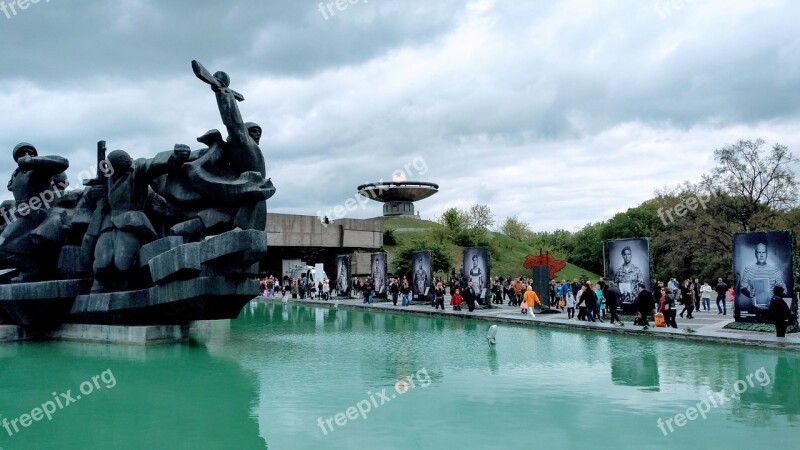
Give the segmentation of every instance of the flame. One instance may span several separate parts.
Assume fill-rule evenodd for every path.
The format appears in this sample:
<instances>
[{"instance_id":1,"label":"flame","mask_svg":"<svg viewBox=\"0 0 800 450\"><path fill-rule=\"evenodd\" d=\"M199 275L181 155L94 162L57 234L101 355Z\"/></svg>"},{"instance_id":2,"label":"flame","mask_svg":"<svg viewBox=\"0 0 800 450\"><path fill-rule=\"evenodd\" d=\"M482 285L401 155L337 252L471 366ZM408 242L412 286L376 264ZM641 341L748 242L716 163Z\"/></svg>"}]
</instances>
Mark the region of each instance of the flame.
<instances>
[{"instance_id":1,"label":"flame","mask_svg":"<svg viewBox=\"0 0 800 450\"><path fill-rule=\"evenodd\" d=\"M403 182L407 181L407 179L404 173L402 173L398 175L394 175L392 178L392 182Z\"/></svg>"}]
</instances>

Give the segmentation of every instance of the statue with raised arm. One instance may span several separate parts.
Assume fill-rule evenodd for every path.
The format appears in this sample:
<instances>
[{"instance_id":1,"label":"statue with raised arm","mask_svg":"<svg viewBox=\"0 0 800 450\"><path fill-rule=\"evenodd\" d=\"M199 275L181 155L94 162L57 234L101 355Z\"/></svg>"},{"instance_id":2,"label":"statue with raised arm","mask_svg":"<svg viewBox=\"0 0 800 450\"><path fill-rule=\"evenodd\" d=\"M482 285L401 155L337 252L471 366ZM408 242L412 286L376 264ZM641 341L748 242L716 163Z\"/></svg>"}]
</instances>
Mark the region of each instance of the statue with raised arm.
<instances>
[{"instance_id":1,"label":"statue with raised arm","mask_svg":"<svg viewBox=\"0 0 800 450\"><path fill-rule=\"evenodd\" d=\"M225 140L217 129L210 130L196 139L207 147L192 152L187 163L178 170L157 181L154 186L155 191L177 206L181 216L170 230L170 234L184 236L196 241L206 235L230 230L234 228L264 230L266 222L266 200L276 192L270 180L265 178L266 170L264 157L259 146L261 128L255 123L243 121L237 102L245 100L242 96L228 87L230 80L227 74L220 72L211 75L199 62L193 61L192 66L196 76L210 85L215 94L221 118L229 135Z\"/></svg>"},{"instance_id":2,"label":"statue with raised arm","mask_svg":"<svg viewBox=\"0 0 800 450\"><path fill-rule=\"evenodd\" d=\"M53 274L58 253L44 251L31 237L31 233L44 222L52 202L61 196L63 190L67 185L66 178L63 174L69 165L68 159L57 156L40 156L33 145L23 142L14 147L13 157L18 166L14 171L7 186L14 196L14 207L0 209L0 213L6 224L0 236L0 268L17 268L21 273L18 281L38 281Z\"/></svg>"},{"instance_id":3,"label":"statue with raised arm","mask_svg":"<svg viewBox=\"0 0 800 450\"><path fill-rule=\"evenodd\" d=\"M188 160L190 153L188 146L177 144L172 152L161 152L151 159L141 159L133 160L124 150L113 150L106 159L113 169L113 174L108 177L107 197L100 200L98 207L100 214L99 236L94 247L93 269L95 281L91 292L103 292L125 290L129 289L135 280L139 266L139 251L142 245L155 240L158 236L145 212L150 180L165 174Z\"/></svg>"}]
</instances>

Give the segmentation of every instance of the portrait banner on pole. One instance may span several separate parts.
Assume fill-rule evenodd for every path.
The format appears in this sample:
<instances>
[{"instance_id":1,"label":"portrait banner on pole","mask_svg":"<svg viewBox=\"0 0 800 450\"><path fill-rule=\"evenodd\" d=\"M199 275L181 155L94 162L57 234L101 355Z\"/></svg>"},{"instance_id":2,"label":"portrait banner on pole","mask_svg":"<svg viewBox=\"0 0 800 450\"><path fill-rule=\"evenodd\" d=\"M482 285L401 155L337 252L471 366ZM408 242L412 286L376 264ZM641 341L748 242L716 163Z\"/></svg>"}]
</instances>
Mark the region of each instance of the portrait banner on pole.
<instances>
[{"instance_id":1,"label":"portrait banner on pole","mask_svg":"<svg viewBox=\"0 0 800 450\"><path fill-rule=\"evenodd\" d=\"M414 296L427 296L427 291L432 289L431 251L416 251L412 253L412 292Z\"/></svg>"},{"instance_id":2,"label":"portrait banner on pole","mask_svg":"<svg viewBox=\"0 0 800 450\"><path fill-rule=\"evenodd\" d=\"M350 255L340 255L336 257L336 282L335 287L337 296L342 297L349 296L350 288L350 265L351 259Z\"/></svg>"},{"instance_id":3,"label":"portrait banner on pole","mask_svg":"<svg viewBox=\"0 0 800 450\"><path fill-rule=\"evenodd\" d=\"M371 256L371 276L373 280L375 293L377 295L386 295L387 276L386 253L373 253Z\"/></svg>"},{"instance_id":4,"label":"portrait banner on pole","mask_svg":"<svg viewBox=\"0 0 800 450\"><path fill-rule=\"evenodd\" d=\"M484 302L482 296L483 290L490 287L489 281L488 250L486 247L470 247L463 250L463 279L462 284L466 290L471 280L473 291L480 302Z\"/></svg>"},{"instance_id":5,"label":"portrait banner on pole","mask_svg":"<svg viewBox=\"0 0 800 450\"><path fill-rule=\"evenodd\" d=\"M623 305L633 303L640 290L639 284L643 283L647 290L652 290L650 284L650 243L648 238L638 238L634 239L622 239L610 240L606 241L607 279L615 284L619 289L622 296L621 301Z\"/></svg>"},{"instance_id":6,"label":"portrait banner on pole","mask_svg":"<svg viewBox=\"0 0 800 450\"><path fill-rule=\"evenodd\" d=\"M771 231L765 232L736 233L733 237L734 303L734 320L743 322L772 323L769 311L769 304L776 286L784 288L783 298L789 305L793 296L793 234L789 231Z\"/></svg>"}]
</instances>

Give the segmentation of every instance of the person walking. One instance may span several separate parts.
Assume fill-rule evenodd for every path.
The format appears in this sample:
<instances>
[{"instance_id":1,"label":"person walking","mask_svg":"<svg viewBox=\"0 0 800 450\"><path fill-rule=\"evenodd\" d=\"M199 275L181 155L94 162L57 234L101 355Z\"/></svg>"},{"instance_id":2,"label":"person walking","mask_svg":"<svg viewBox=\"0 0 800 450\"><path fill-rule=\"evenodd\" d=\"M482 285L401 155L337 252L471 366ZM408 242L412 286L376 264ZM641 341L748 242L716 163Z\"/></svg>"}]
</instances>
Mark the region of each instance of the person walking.
<instances>
[{"instance_id":1,"label":"person walking","mask_svg":"<svg viewBox=\"0 0 800 450\"><path fill-rule=\"evenodd\" d=\"M579 283L577 278L574 278L572 284L571 283L571 288L573 292L573 296L575 297L577 302L578 297L577 293L581 290L582 284L583 283Z\"/></svg>"},{"instance_id":2,"label":"person walking","mask_svg":"<svg viewBox=\"0 0 800 450\"><path fill-rule=\"evenodd\" d=\"M663 292L660 302L660 306L659 310L664 316L665 323L667 327L671 327L677 329L677 324L675 320L676 313L675 306L675 301L676 297L673 290L669 287L666 287Z\"/></svg>"},{"instance_id":3,"label":"person walking","mask_svg":"<svg viewBox=\"0 0 800 450\"><path fill-rule=\"evenodd\" d=\"M445 311L444 303L445 289L441 281L438 281L434 292L435 300L435 309L437 309L441 306L442 310Z\"/></svg>"},{"instance_id":4,"label":"person walking","mask_svg":"<svg viewBox=\"0 0 800 450\"><path fill-rule=\"evenodd\" d=\"M376 287L375 280L371 277L369 277L367 282L367 286L366 286L368 293L368 303L372 305L376 292Z\"/></svg>"},{"instance_id":5,"label":"person walking","mask_svg":"<svg viewBox=\"0 0 800 450\"><path fill-rule=\"evenodd\" d=\"M773 322L776 328L776 337L785 337L786 330L788 326L793 324L797 320L793 320L792 314L789 307L783 299L784 292L784 288L780 286L775 286L773 289L773 296L770 301L769 308Z\"/></svg>"},{"instance_id":6,"label":"person walking","mask_svg":"<svg viewBox=\"0 0 800 450\"><path fill-rule=\"evenodd\" d=\"M586 320L586 305L583 296L586 288L584 284L578 291L576 297L576 303L578 310L578 315L577 320L584 321Z\"/></svg>"},{"instance_id":7,"label":"person walking","mask_svg":"<svg viewBox=\"0 0 800 450\"><path fill-rule=\"evenodd\" d=\"M327 278L323 280L322 287L322 297L325 301L329 300L330 294L330 286L329 282Z\"/></svg>"},{"instance_id":8,"label":"person walking","mask_svg":"<svg viewBox=\"0 0 800 450\"><path fill-rule=\"evenodd\" d=\"M602 287L603 286L598 283L597 287L594 289L595 295L597 298L597 307L595 310L595 315L596 319L603 323L605 318L605 300Z\"/></svg>"},{"instance_id":9,"label":"person walking","mask_svg":"<svg viewBox=\"0 0 800 450\"><path fill-rule=\"evenodd\" d=\"M687 314L687 319L693 319L692 313L694 310L694 292L693 288L689 279L686 279L681 289L682 302L684 306L680 314L682 318L685 311Z\"/></svg>"},{"instance_id":10,"label":"person walking","mask_svg":"<svg viewBox=\"0 0 800 450\"><path fill-rule=\"evenodd\" d=\"M462 294L465 302L467 303L469 313L474 311L477 299L474 290L472 281L469 281L467 286Z\"/></svg>"},{"instance_id":11,"label":"person walking","mask_svg":"<svg viewBox=\"0 0 800 450\"><path fill-rule=\"evenodd\" d=\"M410 300L409 296L411 291L409 283L406 277L404 276L401 284L400 291L403 295L402 302L402 306L406 307L410 305Z\"/></svg>"},{"instance_id":12,"label":"person walking","mask_svg":"<svg viewBox=\"0 0 800 450\"><path fill-rule=\"evenodd\" d=\"M621 297L621 293L613 282L609 282L608 287L604 289L604 297L606 300L606 307L610 313L610 322L612 325L615 321L619 322L618 313L618 302Z\"/></svg>"},{"instance_id":13,"label":"person walking","mask_svg":"<svg viewBox=\"0 0 800 450\"><path fill-rule=\"evenodd\" d=\"M461 305L463 302L463 300L460 294L460 289L456 288L451 298L450 305L453 306L453 310L456 311L461 311Z\"/></svg>"},{"instance_id":14,"label":"person walking","mask_svg":"<svg viewBox=\"0 0 800 450\"><path fill-rule=\"evenodd\" d=\"M523 298L523 302L527 307L528 315L535 319L534 308L537 304L541 306L541 302L538 296L531 286L528 286Z\"/></svg>"},{"instance_id":15,"label":"person walking","mask_svg":"<svg viewBox=\"0 0 800 450\"><path fill-rule=\"evenodd\" d=\"M726 315L726 295L728 288L727 284L724 283L722 278L718 278L717 286L716 284L715 289L717 295L716 304L719 310L718 314ZM722 306L719 306L721 302Z\"/></svg>"},{"instance_id":16,"label":"person walking","mask_svg":"<svg viewBox=\"0 0 800 450\"><path fill-rule=\"evenodd\" d=\"M568 316L568 320L575 320L575 299L570 288L566 293L565 302L567 310Z\"/></svg>"},{"instance_id":17,"label":"person walking","mask_svg":"<svg viewBox=\"0 0 800 450\"><path fill-rule=\"evenodd\" d=\"M704 282L700 289L701 306L704 311L710 311L710 300L714 289L710 286L708 282Z\"/></svg>"},{"instance_id":18,"label":"person walking","mask_svg":"<svg viewBox=\"0 0 800 450\"><path fill-rule=\"evenodd\" d=\"M513 300L515 306L519 306L521 302L523 289L523 284L520 277L513 283L514 296Z\"/></svg>"},{"instance_id":19,"label":"person walking","mask_svg":"<svg viewBox=\"0 0 800 450\"><path fill-rule=\"evenodd\" d=\"M701 299L701 286L698 278L695 278L692 283L692 286L694 293L693 297L694 301L695 310L699 311L701 307L700 303Z\"/></svg>"},{"instance_id":20,"label":"person walking","mask_svg":"<svg viewBox=\"0 0 800 450\"><path fill-rule=\"evenodd\" d=\"M390 285L389 290L391 294L392 298L393 306L396 306L397 304L400 289L397 278L392 278L390 282Z\"/></svg>"},{"instance_id":21,"label":"person walking","mask_svg":"<svg viewBox=\"0 0 800 450\"><path fill-rule=\"evenodd\" d=\"M562 312L564 310L563 303L564 298L563 297L563 292L561 283L557 281L556 280L554 285L555 303L556 307L561 308Z\"/></svg>"},{"instance_id":22,"label":"person walking","mask_svg":"<svg viewBox=\"0 0 800 450\"><path fill-rule=\"evenodd\" d=\"M584 290L581 296L581 300L585 303L585 318L590 322L595 322L595 311L596 313L598 299L594 291L591 286L590 282L584 282Z\"/></svg>"},{"instance_id":23,"label":"person walking","mask_svg":"<svg viewBox=\"0 0 800 450\"><path fill-rule=\"evenodd\" d=\"M649 326L648 318L653 310L654 309L655 301L651 292L647 290L645 284L640 282L639 286L640 290L634 303L634 307L639 314L639 325Z\"/></svg>"},{"instance_id":24,"label":"person walking","mask_svg":"<svg viewBox=\"0 0 800 450\"><path fill-rule=\"evenodd\" d=\"M494 283L493 288L493 296L494 300L493 303L502 305L503 303L503 299L502 286L498 278Z\"/></svg>"}]
</instances>

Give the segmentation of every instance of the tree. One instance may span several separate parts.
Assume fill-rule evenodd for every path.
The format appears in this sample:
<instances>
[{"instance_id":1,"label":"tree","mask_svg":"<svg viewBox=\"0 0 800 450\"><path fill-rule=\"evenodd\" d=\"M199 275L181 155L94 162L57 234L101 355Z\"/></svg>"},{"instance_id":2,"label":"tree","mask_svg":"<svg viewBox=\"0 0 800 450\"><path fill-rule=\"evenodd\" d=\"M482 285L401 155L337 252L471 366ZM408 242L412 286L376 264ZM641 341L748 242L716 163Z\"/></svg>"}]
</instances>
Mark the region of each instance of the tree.
<instances>
[{"instance_id":1,"label":"tree","mask_svg":"<svg viewBox=\"0 0 800 450\"><path fill-rule=\"evenodd\" d=\"M383 236L383 241L384 245L397 245L396 231L394 227L385 226Z\"/></svg>"},{"instance_id":2,"label":"tree","mask_svg":"<svg viewBox=\"0 0 800 450\"><path fill-rule=\"evenodd\" d=\"M436 243L421 239L417 239L398 250L394 258L392 265L393 273L397 276L404 276L411 277L413 269L413 262L412 253L416 251L431 251L431 264L433 272L440 272L448 273L453 266L453 258L442 243Z\"/></svg>"},{"instance_id":3,"label":"tree","mask_svg":"<svg viewBox=\"0 0 800 450\"><path fill-rule=\"evenodd\" d=\"M516 215L507 218L501 228L501 232L507 236L518 241L523 242L531 236L531 231L528 224L520 221Z\"/></svg>"},{"instance_id":4,"label":"tree","mask_svg":"<svg viewBox=\"0 0 800 450\"><path fill-rule=\"evenodd\" d=\"M489 246L488 230L494 223L493 217L488 206L476 204L472 206L469 210L463 210L455 208L451 208L445 211L439 221L443 225L449 230L449 236L451 240L459 246L472 247Z\"/></svg>"},{"instance_id":5,"label":"tree","mask_svg":"<svg viewBox=\"0 0 800 450\"><path fill-rule=\"evenodd\" d=\"M454 234L458 233L469 227L470 220L467 214L463 211L453 207L446 210L438 221L447 228Z\"/></svg>"},{"instance_id":6,"label":"tree","mask_svg":"<svg viewBox=\"0 0 800 450\"><path fill-rule=\"evenodd\" d=\"M573 249L569 259L572 263L596 273L603 274L603 243L602 230L604 224L601 222L588 225L573 235Z\"/></svg>"},{"instance_id":7,"label":"tree","mask_svg":"<svg viewBox=\"0 0 800 450\"><path fill-rule=\"evenodd\" d=\"M797 205L798 184L790 165L798 161L785 145L775 144L769 152L762 148L766 142L762 138L755 141L741 140L734 144L715 150L714 155L719 165L713 169L711 176L704 176L703 181L709 188L724 193L729 197L724 214L740 225L743 231L753 231L769 227L779 213Z\"/></svg>"},{"instance_id":8,"label":"tree","mask_svg":"<svg viewBox=\"0 0 800 450\"><path fill-rule=\"evenodd\" d=\"M467 212L467 216L469 219L470 228L483 231L488 231L494 224L494 217L488 205L480 204L476 204L471 206Z\"/></svg>"}]
</instances>

